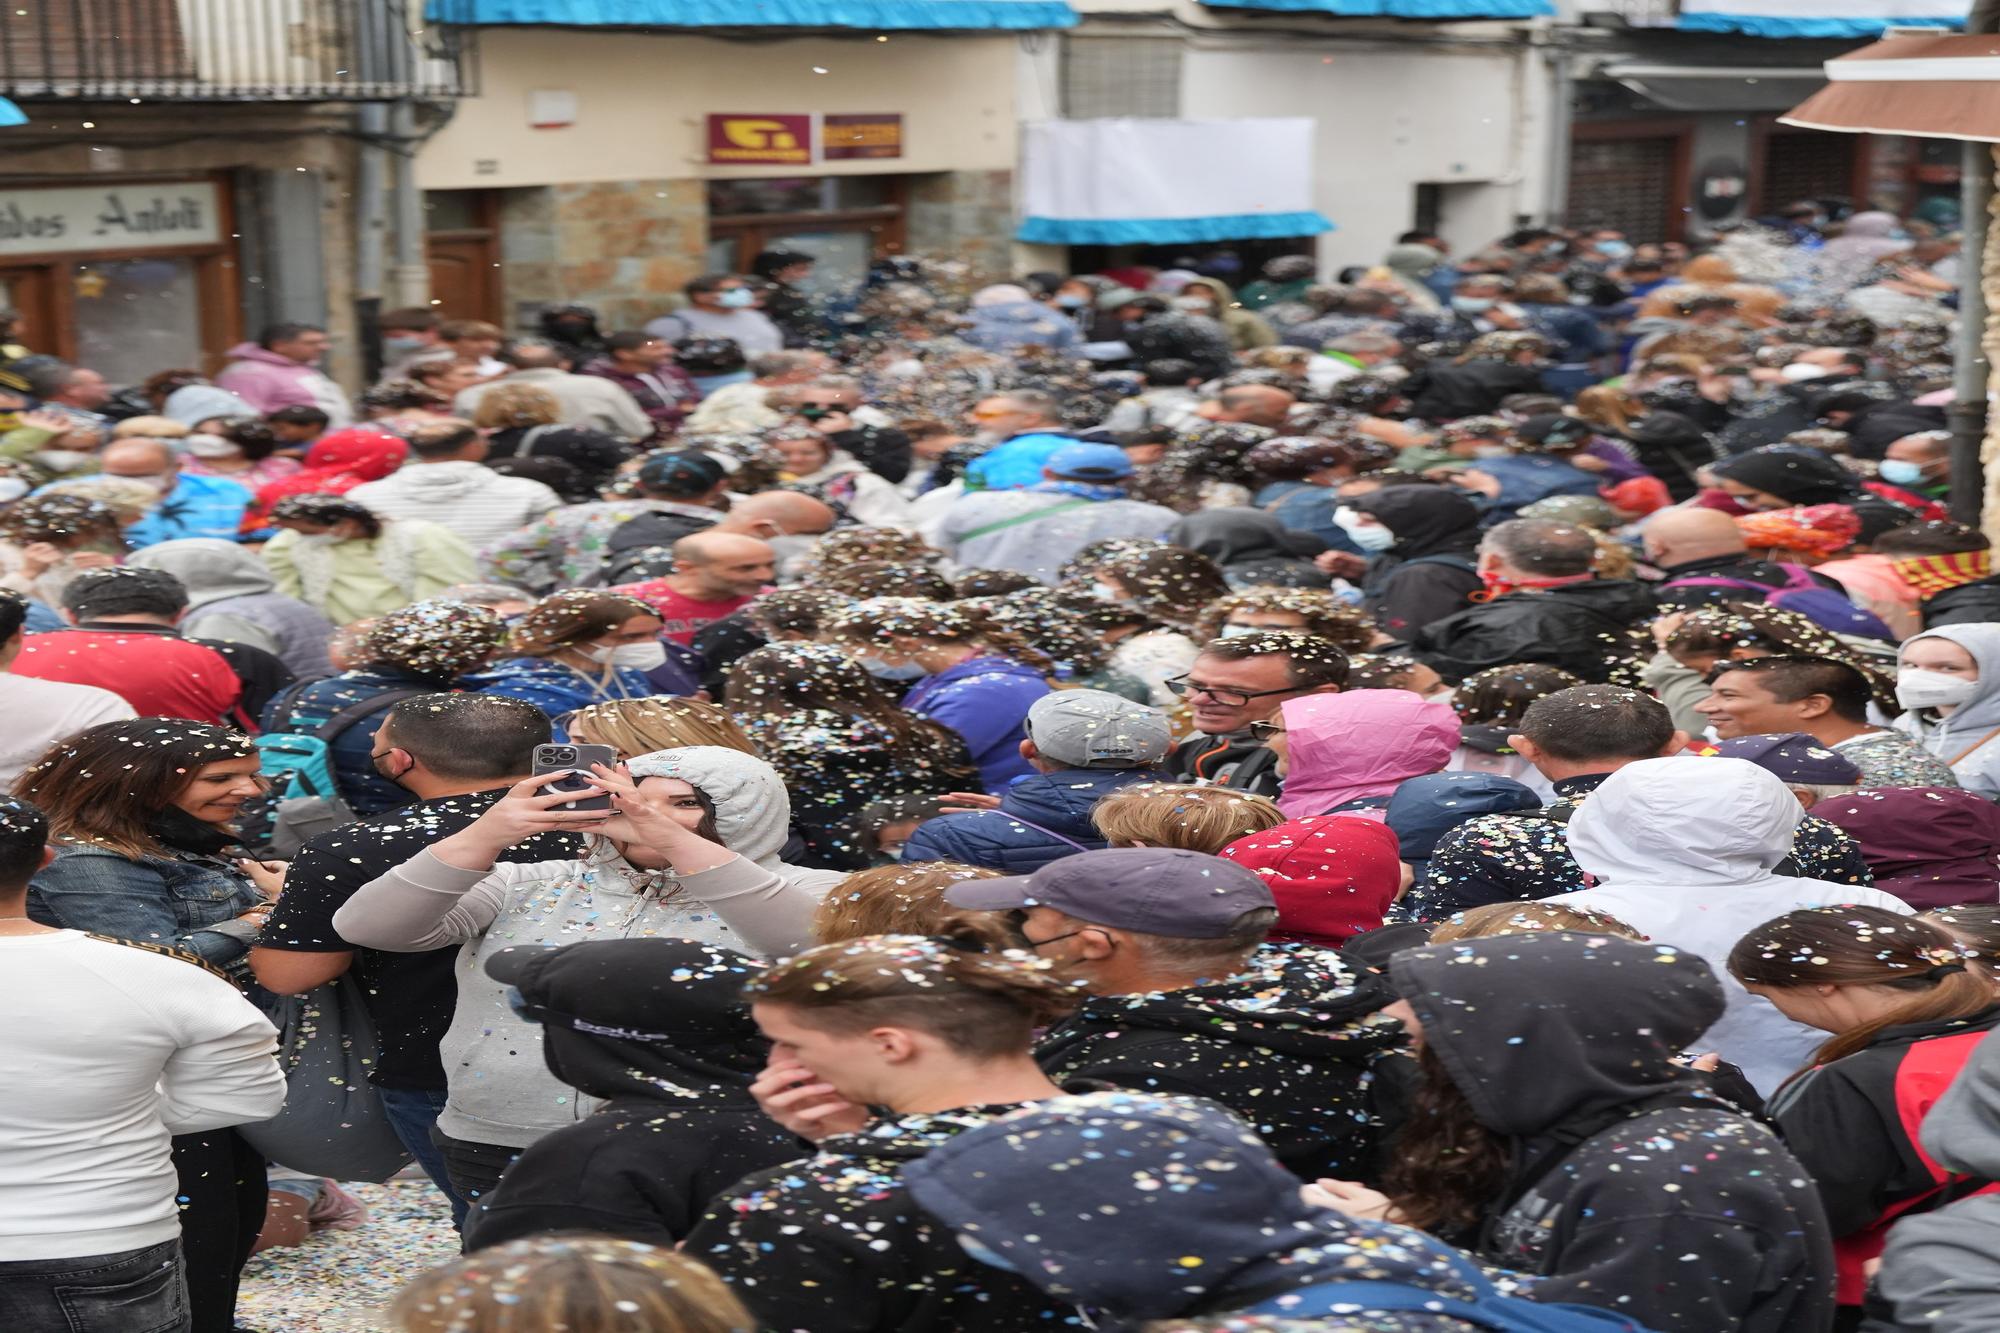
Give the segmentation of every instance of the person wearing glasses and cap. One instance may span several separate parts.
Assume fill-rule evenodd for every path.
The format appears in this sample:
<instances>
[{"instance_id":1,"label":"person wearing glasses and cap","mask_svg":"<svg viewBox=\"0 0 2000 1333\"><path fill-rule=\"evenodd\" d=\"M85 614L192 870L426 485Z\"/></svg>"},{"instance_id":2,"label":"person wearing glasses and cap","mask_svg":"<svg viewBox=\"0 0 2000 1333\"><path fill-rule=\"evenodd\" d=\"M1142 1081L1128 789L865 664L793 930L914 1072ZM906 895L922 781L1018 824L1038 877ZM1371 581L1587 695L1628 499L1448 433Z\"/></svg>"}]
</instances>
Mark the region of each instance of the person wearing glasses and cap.
<instances>
[{"instance_id":1,"label":"person wearing glasses and cap","mask_svg":"<svg viewBox=\"0 0 2000 1333\"><path fill-rule=\"evenodd\" d=\"M1285 701L1321 693L1337 693L1348 684L1349 658L1332 640L1297 631L1280 630L1236 635L1209 641L1186 673L1165 682L1167 688L1189 704L1196 734L1171 750L1164 764L1178 782L1217 785L1275 799L1283 786L1276 755L1264 745L1269 724Z\"/></svg>"}]
</instances>

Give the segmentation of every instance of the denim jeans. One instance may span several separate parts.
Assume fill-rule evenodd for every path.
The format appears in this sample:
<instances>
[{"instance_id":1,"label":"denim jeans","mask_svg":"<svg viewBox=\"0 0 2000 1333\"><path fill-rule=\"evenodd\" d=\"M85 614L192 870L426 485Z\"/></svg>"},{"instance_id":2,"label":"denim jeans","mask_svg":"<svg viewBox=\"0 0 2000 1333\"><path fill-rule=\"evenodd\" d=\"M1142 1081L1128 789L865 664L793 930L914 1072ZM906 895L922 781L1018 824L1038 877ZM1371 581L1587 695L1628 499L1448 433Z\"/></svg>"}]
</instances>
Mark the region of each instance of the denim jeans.
<instances>
[{"instance_id":1,"label":"denim jeans","mask_svg":"<svg viewBox=\"0 0 2000 1333\"><path fill-rule=\"evenodd\" d=\"M182 1333L191 1328L188 1298L178 1238L141 1249L109 1254L63 1259L0 1262L0 1329L29 1333Z\"/></svg>"},{"instance_id":2,"label":"denim jeans","mask_svg":"<svg viewBox=\"0 0 2000 1333\"><path fill-rule=\"evenodd\" d=\"M454 1226L462 1231L468 1208L467 1202L452 1185L443 1156L431 1138L433 1127L447 1100L447 1092L377 1086L376 1091L395 1133L430 1179L447 1197L451 1210Z\"/></svg>"}]
</instances>

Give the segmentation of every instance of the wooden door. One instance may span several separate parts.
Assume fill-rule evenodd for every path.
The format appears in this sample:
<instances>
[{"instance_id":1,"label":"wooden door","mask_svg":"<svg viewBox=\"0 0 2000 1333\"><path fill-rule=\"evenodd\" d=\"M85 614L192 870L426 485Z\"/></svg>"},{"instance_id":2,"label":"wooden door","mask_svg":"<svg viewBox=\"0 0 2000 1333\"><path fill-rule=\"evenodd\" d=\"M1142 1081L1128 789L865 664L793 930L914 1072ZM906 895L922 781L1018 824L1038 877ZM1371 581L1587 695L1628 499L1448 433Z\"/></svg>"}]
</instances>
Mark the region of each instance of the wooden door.
<instances>
[{"instance_id":1,"label":"wooden door","mask_svg":"<svg viewBox=\"0 0 2000 1333\"><path fill-rule=\"evenodd\" d=\"M434 306L443 318L480 320L502 325L496 243L491 233L433 233L426 239L430 287Z\"/></svg>"},{"instance_id":2,"label":"wooden door","mask_svg":"<svg viewBox=\"0 0 2000 1333\"><path fill-rule=\"evenodd\" d=\"M68 358L74 354L69 330L65 327L59 302L57 267L51 263L0 267L0 306L14 310L23 318L18 340L33 352Z\"/></svg>"}]
</instances>

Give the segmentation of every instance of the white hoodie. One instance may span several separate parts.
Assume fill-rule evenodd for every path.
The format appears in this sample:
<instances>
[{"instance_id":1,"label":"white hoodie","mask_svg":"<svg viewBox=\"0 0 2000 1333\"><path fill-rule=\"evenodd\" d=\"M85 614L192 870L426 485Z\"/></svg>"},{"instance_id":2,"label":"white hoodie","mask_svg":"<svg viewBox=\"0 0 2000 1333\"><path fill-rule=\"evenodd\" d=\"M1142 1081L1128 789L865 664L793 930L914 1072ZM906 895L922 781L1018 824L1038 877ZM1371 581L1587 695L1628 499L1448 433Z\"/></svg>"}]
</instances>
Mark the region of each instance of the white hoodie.
<instances>
[{"instance_id":1,"label":"white hoodie","mask_svg":"<svg viewBox=\"0 0 2000 1333\"><path fill-rule=\"evenodd\" d=\"M473 461L408 463L391 476L354 487L345 497L386 519L424 519L449 529L476 551L511 534L562 505L562 499L544 483L527 478L507 477Z\"/></svg>"},{"instance_id":2,"label":"white hoodie","mask_svg":"<svg viewBox=\"0 0 2000 1333\"><path fill-rule=\"evenodd\" d=\"M1559 904L1604 912L1632 926L1651 940L1695 952L1711 964L1724 988L1728 1008L1699 1044L1742 1068L1752 1083L1767 1096L1829 1035L1786 1019L1768 1000L1750 994L1727 972L1726 959L1739 939L1764 923L1796 909L1830 905L1870 905L1909 915L1909 905L1879 890L1773 874L1773 870L1788 854L1804 811L1788 788L1774 775L1744 759L1684 756L1642 761L1619 769L1579 805L1567 828L1569 849L1596 887L1549 900Z\"/></svg>"}]
</instances>

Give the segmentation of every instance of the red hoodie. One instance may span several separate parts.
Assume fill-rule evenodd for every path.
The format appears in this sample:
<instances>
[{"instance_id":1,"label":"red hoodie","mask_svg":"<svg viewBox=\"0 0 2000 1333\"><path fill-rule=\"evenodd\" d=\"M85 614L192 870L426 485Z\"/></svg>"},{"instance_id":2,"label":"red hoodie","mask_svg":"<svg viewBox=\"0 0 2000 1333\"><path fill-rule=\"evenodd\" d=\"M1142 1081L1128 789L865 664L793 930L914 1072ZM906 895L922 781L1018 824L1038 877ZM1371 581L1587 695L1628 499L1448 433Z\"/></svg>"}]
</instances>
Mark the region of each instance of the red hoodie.
<instances>
[{"instance_id":1,"label":"red hoodie","mask_svg":"<svg viewBox=\"0 0 2000 1333\"><path fill-rule=\"evenodd\" d=\"M1398 836L1378 820L1348 815L1323 815L1291 820L1228 844L1217 855L1255 871L1270 888L1280 916L1272 940L1334 947L1381 925L1384 913L1397 897L1402 882Z\"/></svg>"}]
</instances>

